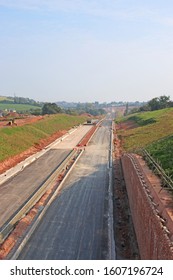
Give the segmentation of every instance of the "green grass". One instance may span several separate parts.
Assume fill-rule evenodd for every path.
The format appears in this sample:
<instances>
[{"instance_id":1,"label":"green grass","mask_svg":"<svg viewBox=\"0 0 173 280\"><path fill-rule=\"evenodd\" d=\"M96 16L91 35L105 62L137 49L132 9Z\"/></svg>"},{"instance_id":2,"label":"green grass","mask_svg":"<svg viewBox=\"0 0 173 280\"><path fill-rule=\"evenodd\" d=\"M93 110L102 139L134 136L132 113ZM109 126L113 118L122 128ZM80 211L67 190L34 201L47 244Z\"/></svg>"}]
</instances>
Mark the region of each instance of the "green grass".
<instances>
[{"instance_id":1,"label":"green grass","mask_svg":"<svg viewBox=\"0 0 173 280\"><path fill-rule=\"evenodd\" d=\"M171 135L173 135L173 108L169 108L171 109L165 109L156 111L141 113L130 115L122 119L121 118L121 122L132 121L136 124L137 124L138 127L132 129L126 130L119 130L118 134L122 138L123 142L123 146L126 151L131 152L136 150L140 148L143 148L150 144L154 143L154 142Z\"/></svg>"},{"instance_id":2,"label":"green grass","mask_svg":"<svg viewBox=\"0 0 173 280\"><path fill-rule=\"evenodd\" d=\"M18 112L27 112L33 109L33 110L40 109L40 107L38 106L29 105L25 104L0 104L0 110L3 110L8 109L6 110L14 109Z\"/></svg>"},{"instance_id":3,"label":"green grass","mask_svg":"<svg viewBox=\"0 0 173 280\"><path fill-rule=\"evenodd\" d=\"M173 177L173 135L172 135L157 141L150 145L146 147L147 151L151 154L153 158L157 160L162 167L169 176Z\"/></svg>"},{"instance_id":4,"label":"green grass","mask_svg":"<svg viewBox=\"0 0 173 280\"><path fill-rule=\"evenodd\" d=\"M0 129L0 162L10 157L18 154L26 150L32 146L39 143L40 140L48 137L54 133L60 130L68 130L73 126L82 123L86 120L86 117L73 116L65 115L52 115L44 118L44 119L34 123L18 127L6 127Z\"/></svg>"},{"instance_id":5,"label":"green grass","mask_svg":"<svg viewBox=\"0 0 173 280\"><path fill-rule=\"evenodd\" d=\"M138 153L141 148L145 148L151 155L156 161L158 161L167 174L173 176L173 108L168 108L170 109L165 109L156 111L141 113L133 114L121 119L121 122L132 121L138 126L132 129L126 130L122 129L118 131L118 135L122 141L123 149L128 152L136 152Z\"/></svg>"}]
</instances>

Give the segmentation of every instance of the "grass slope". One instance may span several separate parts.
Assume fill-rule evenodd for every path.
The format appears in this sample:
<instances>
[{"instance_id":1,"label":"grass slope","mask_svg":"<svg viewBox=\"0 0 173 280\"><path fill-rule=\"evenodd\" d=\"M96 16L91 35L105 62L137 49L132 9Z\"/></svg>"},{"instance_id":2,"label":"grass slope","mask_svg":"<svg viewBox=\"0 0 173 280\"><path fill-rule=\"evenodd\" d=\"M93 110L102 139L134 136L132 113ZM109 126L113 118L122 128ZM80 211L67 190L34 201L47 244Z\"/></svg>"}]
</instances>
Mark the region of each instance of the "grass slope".
<instances>
[{"instance_id":1,"label":"grass slope","mask_svg":"<svg viewBox=\"0 0 173 280\"><path fill-rule=\"evenodd\" d=\"M53 115L45 117L44 119L32 124L28 124L23 126L17 127L6 127L0 129L0 162L10 157L18 154L24 151L34 145L39 143L40 140L48 137L56 132L60 130L65 130L69 129L73 126L82 123L86 120L86 117L73 116L65 115L59 114L61 115Z\"/></svg>"},{"instance_id":2,"label":"grass slope","mask_svg":"<svg viewBox=\"0 0 173 280\"><path fill-rule=\"evenodd\" d=\"M118 133L121 139L122 139L123 147L126 151L131 152L135 152L142 148L147 149L154 159L158 161L163 168L168 174L173 176L173 108L168 108L170 109L165 109L156 111L141 113L134 114L122 119L121 122L132 121L139 125L135 128L127 130L119 130Z\"/></svg>"}]
</instances>

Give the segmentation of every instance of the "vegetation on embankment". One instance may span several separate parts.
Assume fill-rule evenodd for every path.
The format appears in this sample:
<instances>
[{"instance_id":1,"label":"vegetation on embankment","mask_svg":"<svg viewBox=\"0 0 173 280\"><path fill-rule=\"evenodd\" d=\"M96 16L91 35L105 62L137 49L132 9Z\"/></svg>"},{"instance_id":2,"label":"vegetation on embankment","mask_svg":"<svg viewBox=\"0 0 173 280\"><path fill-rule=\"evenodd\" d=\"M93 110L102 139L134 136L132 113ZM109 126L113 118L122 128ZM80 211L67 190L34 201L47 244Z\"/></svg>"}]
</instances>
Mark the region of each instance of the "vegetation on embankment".
<instances>
[{"instance_id":1,"label":"vegetation on embankment","mask_svg":"<svg viewBox=\"0 0 173 280\"><path fill-rule=\"evenodd\" d=\"M146 149L152 156L156 161L158 161L163 168L169 175L173 175L173 108L165 109L149 112L133 114L134 115L129 115L124 118L118 120L119 126L118 134L122 141L123 149L128 152L138 152L142 148ZM129 122L133 122L136 127L128 129Z\"/></svg>"},{"instance_id":2,"label":"vegetation on embankment","mask_svg":"<svg viewBox=\"0 0 173 280\"><path fill-rule=\"evenodd\" d=\"M0 160L1 162L9 157L17 155L35 145L39 144L40 141L47 138L52 135L58 131L63 130L67 130L74 126L86 121L86 117L80 116L72 116L61 114L56 114L58 115L45 116L44 119L34 123L18 127L17 126L0 128Z\"/></svg>"}]
</instances>

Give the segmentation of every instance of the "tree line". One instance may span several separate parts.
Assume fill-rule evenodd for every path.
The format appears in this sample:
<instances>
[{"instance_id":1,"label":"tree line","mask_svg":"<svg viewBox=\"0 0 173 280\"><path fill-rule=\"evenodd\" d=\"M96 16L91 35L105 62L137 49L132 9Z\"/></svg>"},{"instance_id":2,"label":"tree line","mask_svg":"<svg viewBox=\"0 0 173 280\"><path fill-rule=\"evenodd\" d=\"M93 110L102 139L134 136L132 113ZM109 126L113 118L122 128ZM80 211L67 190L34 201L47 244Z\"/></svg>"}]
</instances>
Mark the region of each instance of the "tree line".
<instances>
[{"instance_id":1,"label":"tree line","mask_svg":"<svg viewBox=\"0 0 173 280\"><path fill-rule=\"evenodd\" d=\"M43 106L43 102L38 102L34 100L29 98L20 97L14 96L16 97L9 97L5 98L2 100L0 100L0 103L3 104L24 104L29 105L42 107Z\"/></svg>"},{"instance_id":2,"label":"tree line","mask_svg":"<svg viewBox=\"0 0 173 280\"><path fill-rule=\"evenodd\" d=\"M92 107L90 103L87 107L87 103L84 107L73 108L69 108L67 109L59 107L56 103L45 103L42 108L42 113L43 115L47 114L51 114L64 113L72 115L78 115L86 113L93 115L93 116L102 115L106 113L104 109L99 108L99 109Z\"/></svg>"},{"instance_id":3,"label":"tree line","mask_svg":"<svg viewBox=\"0 0 173 280\"><path fill-rule=\"evenodd\" d=\"M94 116L101 115L106 113L104 109L103 108L99 108L93 103L89 103L77 104L77 106L73 108L66 108L59 106L55 103L51 103L47 102L46 103L42 102L38 102L34 100L29 98L20 97L14 96L16 97L8 97L1 100L0 101L1 104L11 104L12 108L15 104L27 105L36 106L36 108L31 108L27 110L27 114L28 113L35 115L55 114L59 113L63 113L73 115L79 115L85 113L87 113ZM19 113L23 113L26 112L26 108L23 112L22 108Z\"/></svg>"},{"instance_id":4,"label":"tree line","mask_svg":"<svg viewBox=\"0 0 173 280\"><path fill-rule=\"evenodd\" d=\"M152 99L142 106L138 108L134 108L129 112L131 113L147 111L152 111L168 108L173 107L173 101L170 100L170 96L163 95L159 97L156 97Z\"/></svg>"}]
</instances>

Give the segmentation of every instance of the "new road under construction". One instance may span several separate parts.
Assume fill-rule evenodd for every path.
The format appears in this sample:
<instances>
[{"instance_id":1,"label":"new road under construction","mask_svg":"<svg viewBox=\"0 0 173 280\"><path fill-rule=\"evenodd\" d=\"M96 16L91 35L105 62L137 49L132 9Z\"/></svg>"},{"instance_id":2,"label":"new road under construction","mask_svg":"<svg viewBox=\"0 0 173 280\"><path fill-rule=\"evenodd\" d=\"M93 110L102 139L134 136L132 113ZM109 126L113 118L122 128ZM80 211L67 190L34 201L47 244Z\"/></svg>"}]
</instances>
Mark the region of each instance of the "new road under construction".
<instances>
[{"instance_id":1,"label":"new road under construction","mask_svg":"<svg viewBox=\"0 0 173 280\"><path fill-rule=\"evenodd\" d=\"M42 150L0 175L0 259L17 260L113 260L144 259L173 259L173 232L172 197L169 191L161 185L159 178L153 174L142 157L138 155L122 153L120 142L117 135L116 126L109 114L108 117L95 123L87 123L74 128Z\"/></svg>"},{"instance_id":2,"label":"new road under construction","mask_svg":"<svg viewBox=\"0 0 173 280\"><path fill-rule=\"evenodd\" d=\"M116 259L113 228L112 178L112 148L113 138L112 120L106 119L93 125L89 124L80 126L68 132L63 138L59 139L42 151L28 159L11 170L1 175L0 196L0 202L1 206L0 215L0 230L1 252L1 259L89 259ZM31 220L24 231L20 225L28 216L32 216ZM17 227L21 228L21 233L17 239L14 233ZM29 213L33 213L33 209L36 209L34 217ZM40 199L44 201L39 205ZM48 193L45 199L42 198Z\"/></svg>"}]
</instances>

